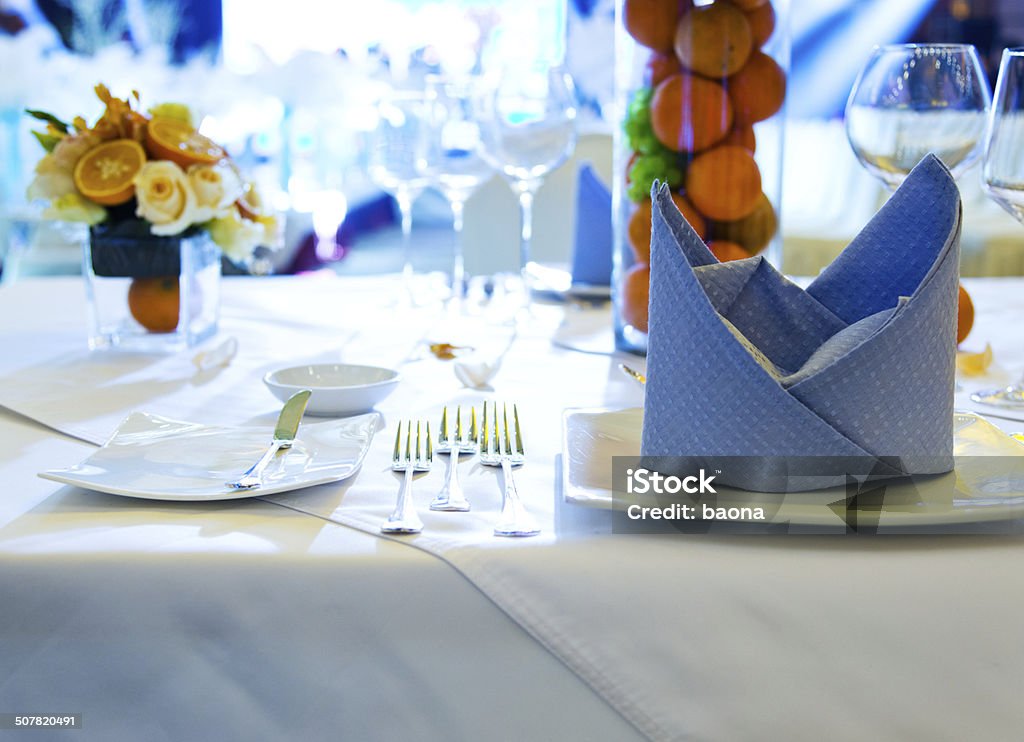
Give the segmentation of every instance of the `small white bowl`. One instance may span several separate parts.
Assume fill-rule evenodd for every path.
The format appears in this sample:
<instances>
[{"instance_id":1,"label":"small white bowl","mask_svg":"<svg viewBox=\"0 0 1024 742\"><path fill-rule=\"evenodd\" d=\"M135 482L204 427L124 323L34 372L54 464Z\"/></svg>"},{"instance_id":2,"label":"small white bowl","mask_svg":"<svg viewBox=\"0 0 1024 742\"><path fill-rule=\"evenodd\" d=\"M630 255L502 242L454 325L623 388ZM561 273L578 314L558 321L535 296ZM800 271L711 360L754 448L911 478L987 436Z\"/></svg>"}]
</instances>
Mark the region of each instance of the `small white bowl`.
<instances>
[{"instance_id":1,"label":"small white bowl","mask_svg":"<svg viewBox=\"0 0 1024 742\"><path fill-rule=\"evenodd\" d=\"M313 364L282 369L266 373L264 382L275 396L284 401L300 389L308 389L312 391L306 410L309 415L342 417L367 412L391 393L400 380L400 374L395 370L373 366L342 364Z\"/></svg>"}]
</instances>

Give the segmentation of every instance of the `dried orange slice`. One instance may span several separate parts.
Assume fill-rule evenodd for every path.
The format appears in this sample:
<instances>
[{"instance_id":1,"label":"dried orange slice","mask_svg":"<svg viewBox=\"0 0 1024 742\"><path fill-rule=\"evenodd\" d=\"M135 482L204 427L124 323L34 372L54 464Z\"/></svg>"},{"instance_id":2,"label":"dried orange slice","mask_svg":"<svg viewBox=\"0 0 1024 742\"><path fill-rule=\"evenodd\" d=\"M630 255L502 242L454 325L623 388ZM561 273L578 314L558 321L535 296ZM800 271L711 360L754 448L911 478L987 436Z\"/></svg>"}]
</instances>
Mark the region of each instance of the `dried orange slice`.
<instances>
[{"instance_id":1,"label":"dried orange slice","mask_svg":"<svg viewBox=\"0 0 1024 742\"><path fill-rule=\"evenodd\" d=\"M990 344L986 343L984 351L977 353L966 352L958 350L956 356L956 368L959 373L968 376L976 376L984 374L987 371L993 360L993 353Z\"/></svg>"},{"instance_id":2,"label":"dried orange slice","mask_svg":"<svg viewBox=\"0 0 1024 742\"><path fill-rule=\"evenodd\" d=\"M146 161L146 155L141 145L131 139L117 139L101 144L86 152L79 160L73 172L73 179L76 187L87 199L102 205L116 205L124 203L131 199L134 194L133 179Z\"/></svg>"},{"instance_id":3,"label":"dried orange slice","mask_svg":"<svg viewBox=\"0 0 1024 742\"><path fill-rule=\"evenodd\" d=\"M227 155L224 149L207 137L201 134L190 125L178 120L158 117L150 121L147 128L146 147L154 159L170 160L185 169L192 165L217 163Z\"/></svg>"}]
</instances>

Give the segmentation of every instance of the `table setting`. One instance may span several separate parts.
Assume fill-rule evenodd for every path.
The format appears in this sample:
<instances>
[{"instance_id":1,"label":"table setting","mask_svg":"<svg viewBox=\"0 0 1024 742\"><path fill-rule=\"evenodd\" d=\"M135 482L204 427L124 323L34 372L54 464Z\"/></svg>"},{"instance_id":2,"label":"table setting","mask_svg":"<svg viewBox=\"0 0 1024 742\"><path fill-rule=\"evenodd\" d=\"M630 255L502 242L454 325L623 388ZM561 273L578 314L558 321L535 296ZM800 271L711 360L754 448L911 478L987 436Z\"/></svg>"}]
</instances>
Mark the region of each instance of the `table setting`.
<instances>
[{"instance_id":1,"label":"table setting","mask_svg":"<svg viewBox=\"0 0 1024 742\"><path fill-rule=\"evenodd\" d=\"M784 273L777 174L789 49L774 30L785 3L721 1L686 8L627 0L618 11L621 108L614 133L614 182L574 158L579 100L573 79L560 63L484 75L429 74L381 89L365 141L366 176L395 201L402 269L381 275L222 275L221 266L259 264L279 246L281 213L186 106L95 88L104 112L92 123L31 109L43 150L31 192L48 203L48 217L87 223L81 276L22 278L0 286L0 481L0 590L4 603L0 712L70 712L95 739L280 738L427 739L1013 739L1020 729L1019 563L1024 551L1024 409L1021 405L1023 278L961 277L961 174L977 164L990 197L1021 219L1023 51L1006 49L992 95L973 46L913 45L877 48L850 93L846 127L852 151L892 193L838 257L815 277ZM464 238L466 202L495 174L514 191L519 212L517 272L470 276L466 256L490 248ZM533 206L543 180L571 161L574 242L557 263L533 255ZM434 188L452 211L450 259L443 275L417 273L413 202ZM315 242L337 240L338 203L315 228ZM653 473L677 489L635 491Z\"/></svg>"}]
</instances>

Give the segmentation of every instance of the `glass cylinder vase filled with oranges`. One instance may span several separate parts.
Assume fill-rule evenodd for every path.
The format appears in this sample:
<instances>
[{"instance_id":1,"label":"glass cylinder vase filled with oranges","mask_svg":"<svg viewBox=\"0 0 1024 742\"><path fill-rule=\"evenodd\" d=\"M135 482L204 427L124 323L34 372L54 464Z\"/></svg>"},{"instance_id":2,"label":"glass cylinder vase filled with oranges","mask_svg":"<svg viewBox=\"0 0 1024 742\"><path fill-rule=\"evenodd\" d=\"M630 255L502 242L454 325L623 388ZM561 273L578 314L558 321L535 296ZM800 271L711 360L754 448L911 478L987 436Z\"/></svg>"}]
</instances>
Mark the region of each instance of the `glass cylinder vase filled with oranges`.
<instances>
[{"instance_id":1,"label":"glass cylinder vase filled with oranges","mask_svg":"<svg viewBox=\"0 0 1024 742\"><path fill-rule=\"evenodd\" d=\"M622 118L615 132L614 236L615 254L613 285L617 348L644 353L647 343L651 221L651 185L656 180L671 187L675 205L720 261L764 255L778 264L783 121L789 61L787 25L788 0L621 0L616 10L616 102Z\"/></svg>"}]
</instances>

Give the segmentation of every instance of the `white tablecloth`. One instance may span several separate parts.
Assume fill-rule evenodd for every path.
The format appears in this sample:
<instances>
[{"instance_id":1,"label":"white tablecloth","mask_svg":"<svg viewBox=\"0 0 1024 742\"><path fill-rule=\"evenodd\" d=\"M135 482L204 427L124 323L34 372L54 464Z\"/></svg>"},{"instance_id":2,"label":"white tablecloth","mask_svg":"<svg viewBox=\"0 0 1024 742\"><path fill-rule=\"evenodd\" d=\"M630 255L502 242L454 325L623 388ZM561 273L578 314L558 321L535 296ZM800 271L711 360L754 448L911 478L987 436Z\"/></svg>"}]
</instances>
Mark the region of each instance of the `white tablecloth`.
<instances>
[{"instance_id":1,"label":"white tablecloth","mask_svg":"<svg viewBox=\"0 0 1024 742\"><path fill-rule=\"evenodd\" d=\"M475 510L466 515L423 513L427 529L406 542L446 561L457 571L415 549L333 523L373 531L391 507L397 482L386 467L395 418L412 415L438 420L441 403L479 403L483 395L460 388L449 365L421 353L422 339L455 340L443 318L402 319L386 309L394 283L303 278L226 281L223 333L240 338L240 356L224 371L196 376L188 355L162 359L87 356L81 349L80 286L69 281L25 282L0 291L0 322L9 352L0 361L0 404L85 440L102 441L129 409L201 421L269 424L279 404L258 383L263 370L315 358L401 365L406 380L380 408L387 422L359 475L346 483L241 503L195 506L138 502L88 493L31 479L35 470L79 461L90 449L11 415L0 421L6 447L0 471L9 493L0 507L0 592L10 609L5 620L0 711L74 699L113 739L143 728L183 737L159 705L204 707L191 731L213 723L212 697L234 725L249 712L271 740L302 720L314 737L335 728L343 738L478 738L627 739L641 732L654 739L1011 738L1021 729L1024 641L1014 638L1024 607L1017 585L1022 549L1017 537L805 538L782 536L636 537L586 534L594 519L561 504L556 486L561 412L566 406L638 406L642 391L616 371L617 359L552 348L549 340L563 310L544 306L512 347L489 396L518 401L531 459L517 475L520 490L546 530L540 538L513 542L489 536L500 497L494 472L466 463L463 478ZM972 344L991 339L1000 365L981 384L1000 382L1024 364L1012 323L1024 313L1023 281L969 282L980 311ZM80 677L66 668L111 682L111 691L83 695ZM417 483L422 503L440 486L441 468ZM508 331L498 325L479 337L484 344ZM374 728L373 720L388 709L390 727ZM271 670L288 678L279 684L264 676Z\"/></svg>"}]
</instances>

